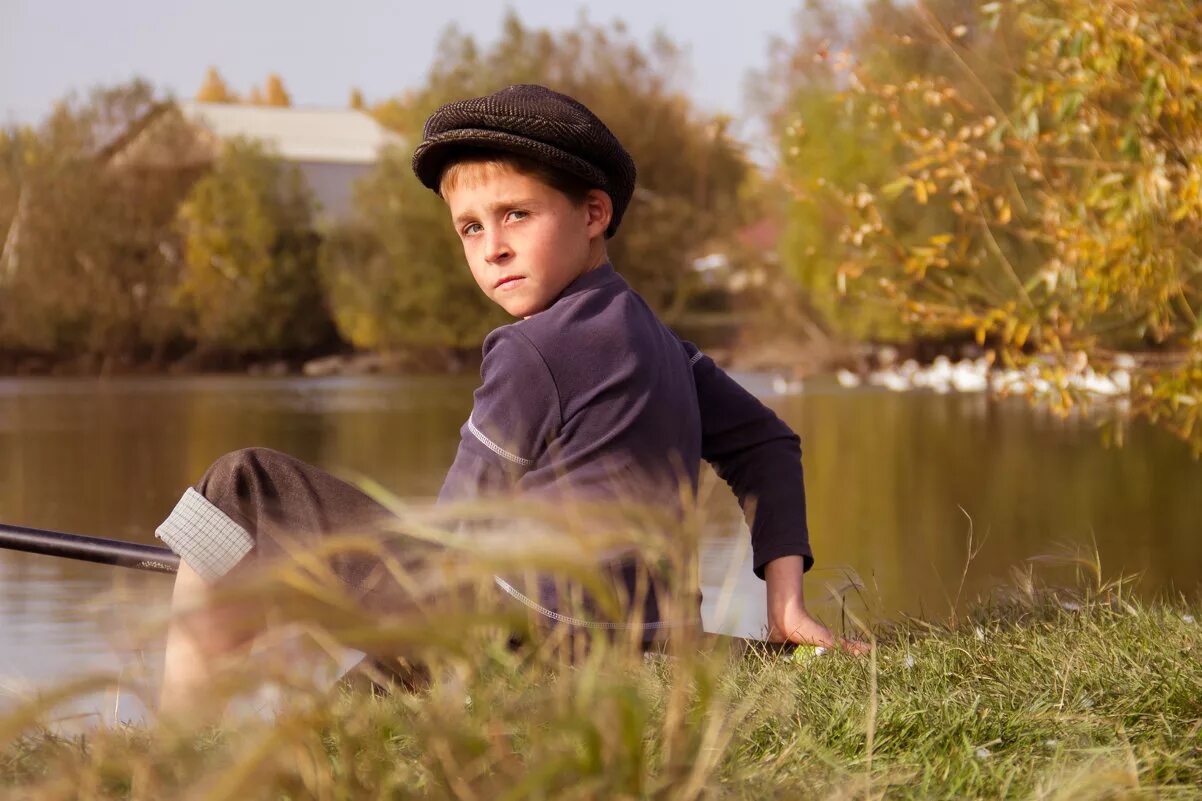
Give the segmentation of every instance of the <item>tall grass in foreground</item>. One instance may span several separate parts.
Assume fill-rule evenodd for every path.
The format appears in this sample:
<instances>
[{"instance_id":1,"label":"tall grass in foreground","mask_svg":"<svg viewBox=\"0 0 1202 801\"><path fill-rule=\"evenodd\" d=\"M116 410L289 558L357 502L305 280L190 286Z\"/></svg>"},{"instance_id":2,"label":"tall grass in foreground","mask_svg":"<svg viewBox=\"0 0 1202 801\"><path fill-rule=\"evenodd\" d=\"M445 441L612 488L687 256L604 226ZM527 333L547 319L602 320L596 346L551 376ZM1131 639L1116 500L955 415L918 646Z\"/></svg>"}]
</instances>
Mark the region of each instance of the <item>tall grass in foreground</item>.
<instances>
[{"instance_id":1,"label":"tall grass in foreground","mask_svg":"<svg viewBox=\"0 0 1202 801\"><path fill-rule=\"evenodd\" d=\"M400 529L410 538L439 541L417 571L394 560L397 579L418 602L407 612L364 619L329 580L324 562L308 551L243 593L276 593L275 611L321 646L383 644L431 666L428 688L379 697L369 690L318 683L264 660L254 660L255 673L235 669L213 689L213 705L269 674L287 689L274 714L230 717L217 727L179 719L67 737L50 733L54 698L48 695L0 723L0 775L4 797L37 799L100 798L188 799L855 798L1001 797L1042 798L1199 797L1202 778L1202 633L1198 604L1184 600L1143 603L1131 597L1126 582L1105 582L1096 562L1084 561L1073 591L1044 587L1031 571L1018 574L1012 588L943 621L865 622L861 633L876 645L865 660L805 649L786 656L684 632L663 653L647 658L625 638L597 639L570 661L551 635L514 651L504 635L525 619L487 595L453 592L454 602L425 603L435 588L488 586L482 578L534 562L604 596L604 584L571 549L518 552L507 537L475 559L435 527L398 506ZM695 560L660 551L668 593L685 600L696 587ZM655 527L629 510L594 510L577 520L620 519L627 533ZM581 524L575 530L581 553L612 549L616 543ZM687 532L676 531L672 553L689 552ZM347 538L340 547L377 548L364 539ZM93 676L67 694L107 681ZM666 546L646 538L647 549Z\"/></svg>"}]
</instances>

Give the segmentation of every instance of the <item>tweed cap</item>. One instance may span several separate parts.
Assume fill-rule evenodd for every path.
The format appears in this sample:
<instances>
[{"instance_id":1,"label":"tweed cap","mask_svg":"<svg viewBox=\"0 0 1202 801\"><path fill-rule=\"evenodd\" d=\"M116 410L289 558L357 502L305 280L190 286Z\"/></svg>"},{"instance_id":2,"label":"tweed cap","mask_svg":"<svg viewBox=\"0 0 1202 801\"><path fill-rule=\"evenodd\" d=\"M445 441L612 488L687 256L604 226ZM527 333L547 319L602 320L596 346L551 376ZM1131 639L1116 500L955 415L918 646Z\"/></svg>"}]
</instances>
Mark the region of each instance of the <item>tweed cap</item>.
<instances>
[{"instance_id":1,"label":"tweed cap","mask_svg":"<svg viewBox=\"0 0 1202 801\"><path fill-rule=\"evenodd\" d=\"M428 118L423 129L423 139L413 153L412 170L424 185L437 192L443 169L460 149L498 150L528 157L575 176L607 193L613 204L613 218L605 235L613 237L632 195L637 175L634 161L615 136L595 114L575 99L539 85L518 84L482 97L471 98L443 105Z\"/></svg>"}]
</instances>

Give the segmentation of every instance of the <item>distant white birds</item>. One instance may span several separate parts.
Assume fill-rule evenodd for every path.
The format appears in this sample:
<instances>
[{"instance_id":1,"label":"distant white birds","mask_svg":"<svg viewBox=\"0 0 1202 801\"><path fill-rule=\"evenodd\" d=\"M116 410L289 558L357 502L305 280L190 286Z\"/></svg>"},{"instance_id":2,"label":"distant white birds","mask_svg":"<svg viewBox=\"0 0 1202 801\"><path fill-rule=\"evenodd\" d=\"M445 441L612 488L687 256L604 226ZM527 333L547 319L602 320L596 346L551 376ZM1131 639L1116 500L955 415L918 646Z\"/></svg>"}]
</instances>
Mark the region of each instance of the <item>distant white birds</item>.
<instances>
[{"instance_id":1,"label":"distant white birds","mask_svg":"<svg viewBox=\"0 0 1202 801\"><path fill-rule=\"evenodd\" d=\"M883 387L892 391L903 391L919 388L929 389L941 395L950 391L963 392L982 392L990 389L990 365L984 357L973 361L965 359L955 364L945 356L939 356L926 368L911 359L904 362L898 367L874 371L868 377L868 384Z\"/></svg>"},{"instance_id":2,"label":"distant white birds","mask_svg":"<svg viewBox=\"0 0 1202 801\"><path fill-rule=\"evenodd\" d=\"M801 393L803 388L803 382L799 379L790 380L781 375L777 375L773 377L772 386L775 393L779 395L791 395Z\"/></svg>"},{"instance_id":3,"label":"distant white birds","mask_svg":"<svg viewBox=\"0 0 1202 801\"><path fill-rule=\"evenodd\" d=\"M836 372L837 383L844 388L856 388L865 383L896 392L925 389L941 394L952 392L965 393L978 393L990 391L1020 394L1030 391L1036 394L1046 394L1054 388L1053 384L1041 375L1037 365L1029 365L1025 370L1009 369L994 369L986 358L953 362L947 356L939 356L929 365L924 367L911 358L896 366L892 363L863 377L851 370L841 369ZM1130 395L1132 385L1131 370L1135 363L1130 355L1120 354L1124 359L1115 358L1115 368L1108 373L1101 373L1084 364L1074 364L1065 376L1065 382L1069 387L1097 396L1113 397Z\"/></svg>"},{"instance_id":4,"label":"distant white birds","mask_svg":"<svg viewBox=\"0 0 1202 801\"><path fill-rule=\"evenodd\" d=\"M859 375L849 370L842 368L837 371L836 378L838 383L845 388L854 388L860 386L861 380Z\"/></svg>"},{"instance_id":5,"label":"distant white birds","mask_svg":"<svg viewBox=\"0 0 1202 801\"><path fill-rule=\"evenodd\" d=\"M904 391L913 387L911 383L911 379L893 371L881 371L870 375L869 382L874 385L883 386L892 391Z\"/></svg>"}]
</instances>

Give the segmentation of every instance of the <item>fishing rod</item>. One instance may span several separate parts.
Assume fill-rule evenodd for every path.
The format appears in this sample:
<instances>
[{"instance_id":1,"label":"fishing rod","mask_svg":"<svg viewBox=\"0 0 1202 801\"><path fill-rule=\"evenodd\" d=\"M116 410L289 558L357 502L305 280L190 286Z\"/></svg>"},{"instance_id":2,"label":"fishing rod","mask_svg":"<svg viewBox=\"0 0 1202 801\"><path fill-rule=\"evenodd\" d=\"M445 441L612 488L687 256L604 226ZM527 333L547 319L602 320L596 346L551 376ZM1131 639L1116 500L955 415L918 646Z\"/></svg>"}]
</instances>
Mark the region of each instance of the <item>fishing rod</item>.
<instances>
[{"instance_id":1,"label":"fishing rod","mask_svg":"<svg viewBox=\"0 0 1202 801\"><path fill-rule=\"evenodd\" d=\"M0 523L0 548L85 561L154 572L173 574L179 570L180 557L168 548L122 541Z\"/></svg>"},{"instance_id":2,"label":"fishing rod","mask_svg":"<svg viewBox=\"0 0 1202 801\"><path fill-rule=\"evenodd\" d=\"M169 548L0 523L0 548L18 551L78 560L161 573L174 574L179 570L180 557ZM726 640L771 653L789 653L797 647L792 643L779 643L721 635L713 635L720 641Z\"/></svg>"},{"instance_id":3,"label":"fishing rod","mask_svg":"<svg viewBox=\"0 0 1202 801\"><path fill-rule=\"evenodd\" d=\"M168 548L116 540L0 523L0 548L31 553L85 561L153 572L173 574L179 570L180 557ZM718 642L725 642L769 654L790 654L797 646L792 643L781 643L716 634L709 634Z\"/></svg>"}]
</instances>

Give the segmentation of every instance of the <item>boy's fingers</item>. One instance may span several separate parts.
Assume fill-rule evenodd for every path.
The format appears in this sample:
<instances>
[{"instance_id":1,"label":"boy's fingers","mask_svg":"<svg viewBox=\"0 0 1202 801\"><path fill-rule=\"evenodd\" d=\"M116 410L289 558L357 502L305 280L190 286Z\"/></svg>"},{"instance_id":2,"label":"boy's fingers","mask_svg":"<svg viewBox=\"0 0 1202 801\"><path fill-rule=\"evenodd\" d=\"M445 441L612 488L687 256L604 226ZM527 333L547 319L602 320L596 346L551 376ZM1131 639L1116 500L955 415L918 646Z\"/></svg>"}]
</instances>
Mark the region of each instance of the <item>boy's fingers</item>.
<instances>
[{"instance_id":1,"label":"boy's fingers","mask_svg":"<svg viewBox=\"0 0 1202 801\"><path fill-rule=\"evenodd\" d=\"M846 652L855 656L864 656L869 654L871 649L869 644L859 640L846 638L840 638L839 645Z\"/></svg>"},{"instance_id":2,"label":"boy's fingers","mask_svg":"<svg viewBox=\"0 0 1202 801\"><path fill-rule=\"evenodd\" d=\"M870 653L871 648L869 644L857 639L838 636L827 627L815 619L809 618L791 629L791 635L785 640L801 646L821 647L825 649L837 648L844 652L854 656L864 656ZM768 638L771 642L776 639L776 627L772 627Z\"/></svg>"}]
</instances>

